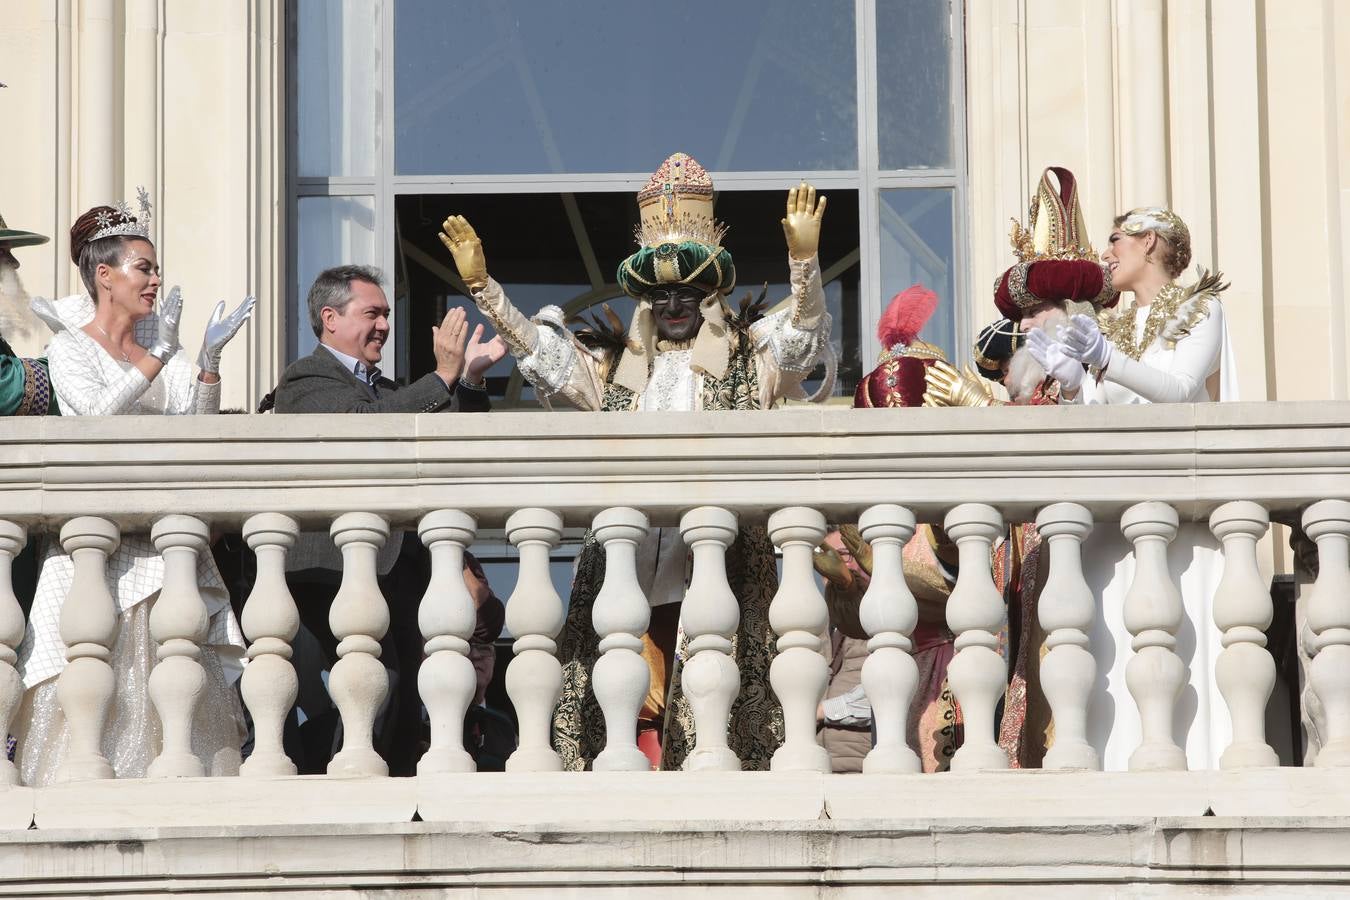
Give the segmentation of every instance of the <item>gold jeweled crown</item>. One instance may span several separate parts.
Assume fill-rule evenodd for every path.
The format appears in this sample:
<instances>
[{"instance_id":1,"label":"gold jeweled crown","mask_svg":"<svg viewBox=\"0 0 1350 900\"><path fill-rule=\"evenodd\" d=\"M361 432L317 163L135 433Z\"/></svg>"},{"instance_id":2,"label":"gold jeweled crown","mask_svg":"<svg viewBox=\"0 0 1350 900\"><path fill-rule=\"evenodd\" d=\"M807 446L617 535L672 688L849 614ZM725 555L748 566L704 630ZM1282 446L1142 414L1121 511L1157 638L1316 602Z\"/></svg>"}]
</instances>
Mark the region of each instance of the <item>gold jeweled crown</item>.
<instances>
[{"instance_id":1,"label":"gold jeweled crown","mask_svg":"<svg viewBox=\"0 0 1350 900\"><path fill-rule=\"evenodd\" d=\"M1076 186L1076 179L1070 171L1062 167L1049 167L1044 170L1029 209L1026 227L1013 220L1010 238L1014 252L1021 263L1047 259L1083 259L1097 261L1097 255L1089 241ZM1050 181L1052 172L1058 180L1057 189Z\"/></svg>"},{"instance_id":2,"label":"gold jeweled crown","mask_svg":"<svg viewBox=\"0 0 1350 900\"><path fill-rule=\"evenodd\" d=\"M634 235L641 246L649 246L686 241L695 241L719 248L727 228L713 218L714 189L712 180L705 169L693 158L683 153L675 153L666 159L636 196L641 221Z\"/></svg>"}]
</instances>

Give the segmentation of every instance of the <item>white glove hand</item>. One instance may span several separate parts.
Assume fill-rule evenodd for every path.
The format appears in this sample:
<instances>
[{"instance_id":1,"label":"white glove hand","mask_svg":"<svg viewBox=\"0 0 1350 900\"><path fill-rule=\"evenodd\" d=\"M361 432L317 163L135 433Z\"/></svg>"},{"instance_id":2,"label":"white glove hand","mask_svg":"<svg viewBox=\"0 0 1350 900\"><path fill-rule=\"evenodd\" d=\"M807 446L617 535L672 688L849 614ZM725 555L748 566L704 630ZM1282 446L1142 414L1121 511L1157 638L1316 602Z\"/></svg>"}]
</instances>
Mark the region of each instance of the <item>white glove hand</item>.
<instances>
[{"instance_id":1,"label":"white glove hand","mask_svg":"<svg viewBox=\"0 0 1350 900\"><path fill-rule=\"evenodd\" d=\"M156 342L148 349L148 353L166 364L181 347L178 335L182 309L181 289L175 285L164 300L160 303L158 311L158 334Z\"/></svg>"},{"instance_id":2,"label":"white glove hand","mask_svg":"<svg viewBox=\"0 0 1350 900\"><path fill-rule=\"evenodd\" d=\"M1083 363L1101 370L1108 367L1111 356L1111 344L1102 334L1096 320L1084 314L1075 314L1062 332L1063 345L1071 356Z\"/></svg>"},{"instance_id":3,"label":"white glove hand","mask_svg":"<svg viewBox=\"0 0 1350 900\"><path fill-rule=\"evenodd\" d=\"M1054 341L1042 328L1033 328L1027 333L1026 344L1029 353L1044 369L1048 375L1058 381L1064 391L1071 392L1078 390L1082 385L1085 375L1082 363L1067 352L1064 344Z\"/></svg>"},{"instance_id":4,"label":"white glove hand","mask_svg":"<svg viewBox=\"0 0 1350 900\"><path fill-rule=\"evenodd\" d=\"M249 295L228 317L224 315L225 301L218 302L206 327L200 352L196 364L203 373L218 374L222 352L227 343L233 338L251 316L257 300Z\"/></svg>"}]
</instances>

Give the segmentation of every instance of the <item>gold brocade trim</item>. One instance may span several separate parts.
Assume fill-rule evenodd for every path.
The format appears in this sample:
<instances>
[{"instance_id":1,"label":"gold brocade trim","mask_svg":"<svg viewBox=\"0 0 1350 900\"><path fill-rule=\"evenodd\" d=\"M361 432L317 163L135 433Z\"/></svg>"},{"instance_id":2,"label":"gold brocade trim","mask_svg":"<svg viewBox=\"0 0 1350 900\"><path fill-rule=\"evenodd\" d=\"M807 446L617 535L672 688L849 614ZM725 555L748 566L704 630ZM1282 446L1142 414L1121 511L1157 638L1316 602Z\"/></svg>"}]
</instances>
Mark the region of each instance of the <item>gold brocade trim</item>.
<instances>
[{"instance_id":1,"label":"gold brocade trim","mask_svg":"<svg viewBox=\"0 0 1350 900\"><path fill-rule=\"evenodd\" d=\"M32 360L21 358L20 362L24 370L24 381L23 398L15 415L20 416L27 416L33 414L37 396L37 378L34 369L36 365Z\"/></svg>"},{"instance_id":2,"label":"gold brocade trim","mask_svg":"<svg viewBox=\"0 0 1350 900\"><path fill-rule=\"evenodd\" d=\"M673 253L665 255L658 251L655 256L654 273L658 282L671 283L679 281L680 277L677 255Z\"/></svg>"},{"instance_id":3,"label":"gold brocade trim","mask_svg":"<svg viewBox=\"0 0 1350 900\"><path fill-rule=\"evenodd\" d=\"M1026 310L1044 302L1030 293L1027 288L1026 281L1030 263L1023 262L1015 265L1008 271L1008 284L1009 292L1014 303L1019 309Z\"/></svg>"},{"instance_id":4,"label":"gold brocade trim","mask_svg":"<svg viewBox=\"0 0 1350 900\"><path fill-rule=\"evenodd\" d=\"M529 354L531 350L523 336L501 316L497 312L494 306L490 303L477 302L479 297L475 296L474 298L479 309L490 322L495 330L510 346L513 351L517 351L521 354ZM485 288L480 294L486 293L489 288ZM500 294L501 289L497 287Z\"/></svg>"},{"instance_id":5,"label":"gold brocade trim","mask_svg":"<svg viewBox=\"0 0 1350 900\"><path fill-rule=\"evenodd\" d=\"M790 257L789 261L790 277L792 284L792 309L790 317L790 323L794 329L802 330L801 321L804 305L812 277L818 270L818 265L812 264L812 260L798 260ZM798 293L799 281L801 289ZM800 278L794 277L800 274Z\"/></svg>"},{"instance_id":6,"label":"gold brocade trim","mask_svg":"<svg viewBox=\"0 0 1350 900\"><path fill-rule=\"evenodd\" d=\"M1211 274L1201 269L1199 282L1186 289L1171 282L1162 288L1148 309L1142 336L1136 339L1137 314L1139 309L1137 302L1121 313L1099 312L1098 322L1103 335L1121 352L1137 361L1162 333L1164 328L1177 317L1178 311L1193 298L1202 297L1208 302L1196 302L1177 332L1180 337L1209 315L1208 301L1216 300L1218 294L1228 286L1222 283L1220 273ZM1168 342L1174 346L1176 337Z\"/></svg>"}]
</instances>

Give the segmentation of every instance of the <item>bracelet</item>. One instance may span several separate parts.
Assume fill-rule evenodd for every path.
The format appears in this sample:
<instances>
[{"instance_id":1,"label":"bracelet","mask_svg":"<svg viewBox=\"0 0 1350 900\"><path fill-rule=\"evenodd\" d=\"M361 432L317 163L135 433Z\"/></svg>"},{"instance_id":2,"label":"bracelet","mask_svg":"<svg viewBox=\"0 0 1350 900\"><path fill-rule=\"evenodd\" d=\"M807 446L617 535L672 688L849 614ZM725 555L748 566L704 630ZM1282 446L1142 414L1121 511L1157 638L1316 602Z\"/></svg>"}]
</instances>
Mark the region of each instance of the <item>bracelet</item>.
<instances>
[{"instance_id":1,"label":"bracelet","mask_svg":"<svg viewBox=\"0 0 1350 900\"><path fill-rule=\"evenodd\" d=\"M462 376L458 380L459 385L469 390L480 392L486 392L487 389L485 380L482 384L476 385L467 382Z\"/></svg>"}]
</instances>

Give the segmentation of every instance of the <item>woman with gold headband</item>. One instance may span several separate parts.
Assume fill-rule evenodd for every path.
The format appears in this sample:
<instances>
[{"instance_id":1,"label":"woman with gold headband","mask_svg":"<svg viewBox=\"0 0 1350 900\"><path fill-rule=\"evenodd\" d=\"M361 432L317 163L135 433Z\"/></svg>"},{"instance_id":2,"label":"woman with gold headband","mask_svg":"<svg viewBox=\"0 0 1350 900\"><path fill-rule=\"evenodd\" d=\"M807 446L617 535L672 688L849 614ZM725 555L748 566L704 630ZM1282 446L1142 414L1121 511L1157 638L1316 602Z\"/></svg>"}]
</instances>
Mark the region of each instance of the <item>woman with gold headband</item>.
<instances>
[{"instance_id":1,"label":"woman with gold headband","mask_svg":"<svg viewBox=\"0 0 1350 900\"><path fill-rule=\"evenodd\" d=\"M1185 288L1174 282L1189 266L1192 246L1187 226L1175 213L1163 207L1143 207L1118 217L1102 258L1110 270L1115 289L1134 294L1134 302L1122 311L1101 313L1097 318L1076 314L1062 335L1062 347L1069 356L1085 364L1096 377L1085 381L1082 401L1091 404L1194 402L1237 399L1236 373L1219 295L1226 287L1218 273L1211 275L1200 269L1198 282Z\"/></svg>"},{"instance_id":2,"label":"woman with gold headband","mask_svg":"<svg viewBox=\"0 0 1350 900\"><path fill-rule=\"evenodd\" d=\"M1073 316L1057 342L1040 331L1028 336L1028 346L1040 353L1060 353L1089 368L1078 401L1090 404L1130 404L1237 400L1236 372L1219 294L1227 286L1200 268L1197 283L1183 288L1175 282L1191 262L1191 239L1185 223L1170 209L1155 206L1139 208L1117 217L1103 256L1116 288L1133 294L1133 303L1120 311ZM1181 522L1172 546L1186 552L1170 554L1194 646L1179 648L1188 671L1188 692L1195 701L1177 704L1172 725L1192 769L1215 768L1231 737L1231 721L1218 690L1213 661L1221 648L1221 636L1212 617L1212 599L1222 577L1223 559L1218 544L1203 522ZM1124 769L1141 736L1137 719L1118 712L1135 708L1126 683L1125 666L1131 656L1131 636L1123 618L1124 602L1136 568L1133 548L1115 528L1096 528L1083 547L1087 581L1101 597L1102 619L1091 640L1094 657L1113 660L1104 681L1117 713L1111 718L1104 703L1090 709L1089 738L1100 749L1105 769Z\"/></svg>"}]
</instances>

